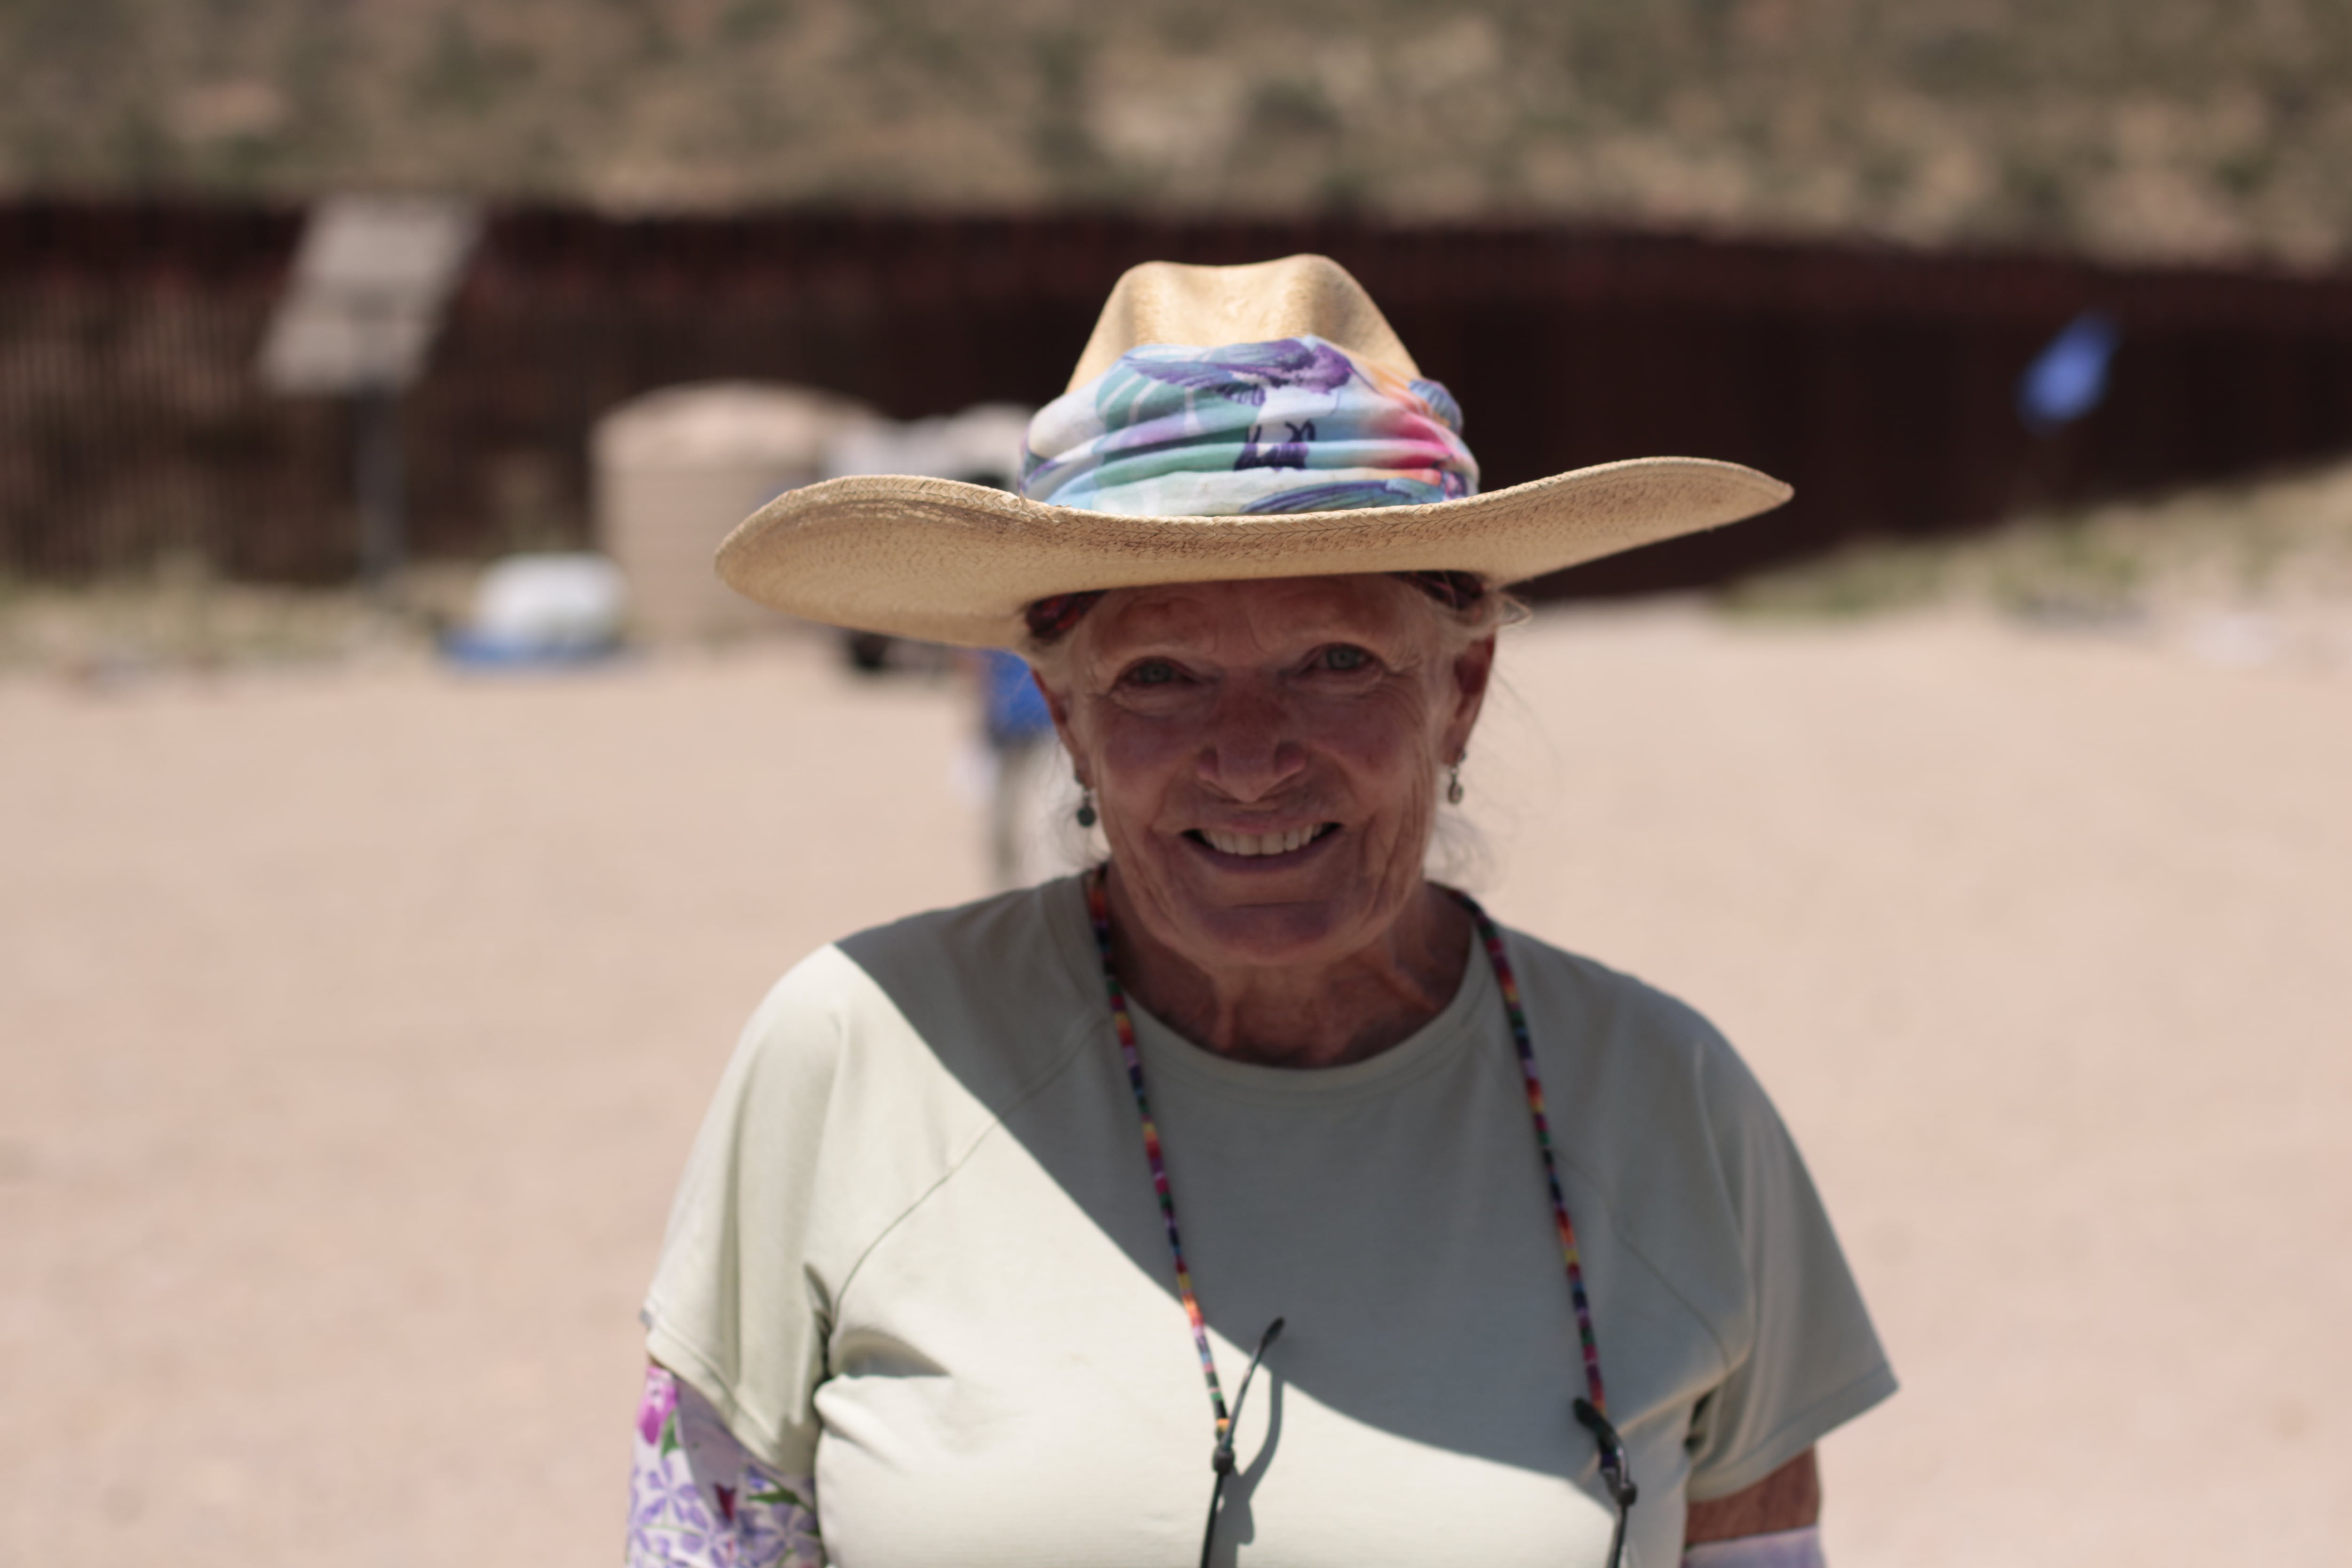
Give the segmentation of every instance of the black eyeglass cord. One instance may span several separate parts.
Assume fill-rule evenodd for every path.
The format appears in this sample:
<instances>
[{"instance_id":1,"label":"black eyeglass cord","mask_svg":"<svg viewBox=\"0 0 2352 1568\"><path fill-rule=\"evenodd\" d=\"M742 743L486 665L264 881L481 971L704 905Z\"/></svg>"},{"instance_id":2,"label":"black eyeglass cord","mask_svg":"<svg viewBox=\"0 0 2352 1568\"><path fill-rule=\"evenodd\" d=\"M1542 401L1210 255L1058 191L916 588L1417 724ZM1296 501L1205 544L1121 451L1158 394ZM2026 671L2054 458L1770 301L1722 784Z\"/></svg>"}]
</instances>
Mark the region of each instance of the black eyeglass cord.
<instances>
[{"instance_id":1,"label":"black eyeglass cord","mask_svg":"<svg viewBox=\"0 0 2352 1568\"><path fill-rule=\"evenodd\" d=\"M1620 1568L1630 1511L1638 1498L1638 1488L1631 1479L1623 1445L1612 1424L1587 1399L1579 1395L1572 1404L1574 1417L1592 1434L1600 1453L1600 1472L1603 1484L1617 1510L1607 1561L1607 1568Z\"/></svg>"},{"instance_id":2,"label":"black eyeglass cord","mask_svg":"<svg viewBox=\"0 0 2352 1568\"><path fill-rule=\"evenodd\" d=\"M1277 1340L1284 1327L1285 1320L1276 1316L1263 1331L1234 1395L1229 1418L1213 1453L1213 1467L1215 1475L1201 1552L1201 1568L1209 1568L1225 1482L1237 1468L1234 1442L1249 1387L1267 1349Z\"/></svg>"},{"instance_id":3,"label":"black eyeglass cord","mask_svg":"<svg viewBox=\"0 0 2352 1568\"><path fill-rule=\"evenodd\" d=\"M1621 1568L1631 1509L1638 1498L1623 1443L1606 1416L1596 1338L1572 1222L1559 1175L1531 1036L1501 930L1475 900L1457 890L1448 889L1468 913L1486 949L1503 1003L1528 1099L1536 1142L1552 1205L1580 1344L1588 1397L1574 1398L1573 1413L1597 1441L1601 1479L1616 1511L1606 1568ZM1250 1381L1284 1323L1276 1317L1261 1336L1229 1414L1220 1390L1203 1316L1196 1301L1180 1237L1174 1204L1147 1093L1140 1053L1116 963L1108 891L1108 867L1097 867L1084 884L1116 1033L1138 1110L1145 1148L1172 1258L1178 1289L1191 1323L1218 1431L1212 1462L1216 1475L1202 1544L1202 1568L1208 1568L1225 1479L1235 1469L1233 1435Z\"/></svg>"}]
</instances>

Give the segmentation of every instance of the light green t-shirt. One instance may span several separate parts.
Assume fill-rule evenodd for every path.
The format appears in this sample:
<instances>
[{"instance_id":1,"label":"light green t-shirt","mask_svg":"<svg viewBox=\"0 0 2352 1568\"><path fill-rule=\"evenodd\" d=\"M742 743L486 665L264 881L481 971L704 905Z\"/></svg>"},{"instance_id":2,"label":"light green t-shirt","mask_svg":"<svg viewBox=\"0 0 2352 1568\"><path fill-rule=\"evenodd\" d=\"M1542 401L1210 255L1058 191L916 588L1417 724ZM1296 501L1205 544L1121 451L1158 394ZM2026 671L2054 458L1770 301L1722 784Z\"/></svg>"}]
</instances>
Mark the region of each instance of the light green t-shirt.
<instances>
[{"instance_id":1,"label":"light green t-shirt","mask_svg":"<svg viewBox=\"0 0 2352 1568\"><path fill-rule=\"evenodd\" d=\"M814 1482L829 1558L845 1568L1130 1568L1195 1561L1210 1489L1213 1425L1078 885L1075 879L872 931L823 950L791 971L754 1015L694 1148L646 1310L651 1353L708 1397L754 1455ZM1201 1050L1140 1012L1135 1020L1193 1279L1228 1392L1268 1320L1287 1320L1242 1421L1219 1560L1289 1568L1601 1563L1612 1524L1591 1437L1570 1414L1583 1384L1573 1314L1507 1020L1490 966L1475 952L1457 997L1412 1038L1365 1063L1306 1072L1239 1064ZM1756 1081L1715 1030L1685 1006L1609 969L1511 932L1507 947L1524 996L1591 1299L1609 1401L1640 1487L1628 1561L1664 1568L1678 1558L1685 1502L1750 1486L1895 1384L1801 1159Z\"/></svg>"}]
</instances>

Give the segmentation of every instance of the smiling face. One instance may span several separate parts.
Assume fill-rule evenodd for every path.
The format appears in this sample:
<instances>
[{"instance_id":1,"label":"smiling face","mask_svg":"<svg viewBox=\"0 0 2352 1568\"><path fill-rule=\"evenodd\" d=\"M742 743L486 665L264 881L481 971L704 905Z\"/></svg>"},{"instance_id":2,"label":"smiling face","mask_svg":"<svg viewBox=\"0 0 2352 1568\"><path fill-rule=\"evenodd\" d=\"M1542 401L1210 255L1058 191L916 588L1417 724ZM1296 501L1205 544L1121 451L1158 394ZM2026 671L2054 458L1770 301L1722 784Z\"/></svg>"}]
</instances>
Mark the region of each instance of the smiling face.
<instances>
[{"instance_id":1,"label":"smiling face","mask_svg":"<svg viewBox=\"0 0 2352 1568\"><path fill-rule=\"evenodd\" d=\"M1416 905L1442 769L1462 754L1483 698L1495 647L1490 636L1467 644L1427 596L1391 576L1365 575L1186 584L1110 592L1076 626L1047 697L1081 781L1095 791L1112 854L1113 893L1121 915L1143 926L1143 934L1211 976L1279 966L1338 963L1378 946Z\"/></svg>"}]
</instances>

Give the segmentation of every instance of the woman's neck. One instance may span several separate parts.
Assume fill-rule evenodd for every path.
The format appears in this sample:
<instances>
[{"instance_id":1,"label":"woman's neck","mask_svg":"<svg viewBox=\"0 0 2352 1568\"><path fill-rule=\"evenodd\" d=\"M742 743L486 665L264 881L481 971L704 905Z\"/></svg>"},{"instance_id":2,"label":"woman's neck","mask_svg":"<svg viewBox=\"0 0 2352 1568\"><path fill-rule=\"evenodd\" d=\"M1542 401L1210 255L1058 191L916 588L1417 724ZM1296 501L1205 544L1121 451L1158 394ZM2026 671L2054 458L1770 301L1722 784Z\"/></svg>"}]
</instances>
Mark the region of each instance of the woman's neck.
<instances>
[{"instance_id":1,"label":"woman's neck","mask_svg":"<svg viewBox=\"0 0 2352 1568\"><path fill-rule=\"evenodd\" d=\"M1444 1010L1459 990L1467 963L1471 921L1457 901L1425 883L1379 942L1333 963L1212 972L1155 938L1124 904L1115 878L1111 891L1114 957L1124 986L1139 1004L1189 1040L1230 1059L1289 1068L1328 1068L1364 1060L1399 1045Z\"/></svg>"}]
</instances>

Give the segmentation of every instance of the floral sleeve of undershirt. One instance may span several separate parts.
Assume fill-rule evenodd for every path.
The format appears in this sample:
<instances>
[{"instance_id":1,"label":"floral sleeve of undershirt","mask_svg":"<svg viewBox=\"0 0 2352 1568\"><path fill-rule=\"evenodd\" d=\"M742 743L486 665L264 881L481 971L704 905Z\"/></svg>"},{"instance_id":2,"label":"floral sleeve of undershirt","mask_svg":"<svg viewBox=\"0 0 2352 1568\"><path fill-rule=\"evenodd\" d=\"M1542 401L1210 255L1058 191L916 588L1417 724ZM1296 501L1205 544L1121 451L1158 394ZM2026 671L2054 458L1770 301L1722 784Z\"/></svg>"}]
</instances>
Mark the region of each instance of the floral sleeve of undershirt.
<instances>
[{"instance_id":1,"label":"floral sleeve of undershirt","mask_svg":"<svg viewBox=\"0 0 2352 1568\"><path fill-rule=\"evenodd\" d=\"M648 1365L634 1435L625 1568L822 1568L824 1559L811 1479L777 1474L749 1455L707 1401L659 1365Z\"/></svg>"}]
</instances>

